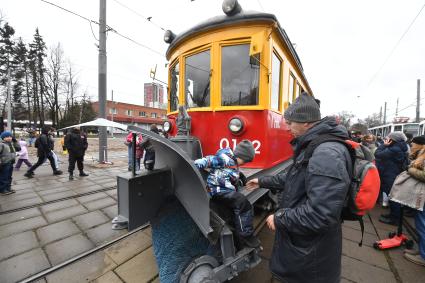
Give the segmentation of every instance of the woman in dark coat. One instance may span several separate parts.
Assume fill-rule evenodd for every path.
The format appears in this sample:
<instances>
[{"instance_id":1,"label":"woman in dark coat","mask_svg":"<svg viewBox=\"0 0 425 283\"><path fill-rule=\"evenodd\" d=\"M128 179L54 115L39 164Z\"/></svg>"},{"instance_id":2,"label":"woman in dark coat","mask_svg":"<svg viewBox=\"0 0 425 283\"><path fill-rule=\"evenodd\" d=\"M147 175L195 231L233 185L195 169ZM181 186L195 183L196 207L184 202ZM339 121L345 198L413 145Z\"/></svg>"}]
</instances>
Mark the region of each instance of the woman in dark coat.
<instances>
[{"instance_id":1,"label":"woman in dark coat","mask_svg":"<svg viewBox=\"0 0 425 283\"><path fill-rule=\"evenodd\" d=\"M394 132L389 134L385 140L383 145L379 146L375 153L376 163L379 173L381 181L381 193L385 193L388 195L397 176L403 171L407 169L408 161L408 147L406 142L407 138L402 132ZM390 214L382 215L378 220L387 224L397 225L400 212L400 205L390 201Z\"/></svg>"}]
</instances>

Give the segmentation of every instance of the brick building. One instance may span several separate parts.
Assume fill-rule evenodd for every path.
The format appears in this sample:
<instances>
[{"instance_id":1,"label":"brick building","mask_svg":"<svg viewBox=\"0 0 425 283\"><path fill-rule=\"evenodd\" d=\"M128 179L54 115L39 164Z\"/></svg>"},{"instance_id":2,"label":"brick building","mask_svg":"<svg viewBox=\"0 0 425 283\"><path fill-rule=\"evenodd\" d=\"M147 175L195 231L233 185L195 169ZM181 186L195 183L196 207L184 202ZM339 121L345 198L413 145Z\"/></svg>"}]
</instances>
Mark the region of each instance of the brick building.
<instances>
[{"instance_id":1,"label":"brick building","mask_svg":"<svg viewBox=\"0 0 425 283\"><path fill-rule=\"evenodd\" d=\"M106 105L107 119L116 122L129 125L129 124L139 126L145 129L149 129L151 124L157 124L159 128L162 128L162 125L166 118L166 110L164 109L155 108L132 104L117 102L108 100ZM99 104L97 101L92 103L93 109L97 114L99 110Z\"/></svg>"},{"instance_id":2,"label":"brick building","mask_svg":"<svg viewBox=\"0 0 425 283\"><path fill-rule=\"evenodd\" d=\"M161 108L165 108L164 99L164 89L162 85L155 83L145 83L144 86L144 105L148 107Z\"/></svg>"}]
</instances>

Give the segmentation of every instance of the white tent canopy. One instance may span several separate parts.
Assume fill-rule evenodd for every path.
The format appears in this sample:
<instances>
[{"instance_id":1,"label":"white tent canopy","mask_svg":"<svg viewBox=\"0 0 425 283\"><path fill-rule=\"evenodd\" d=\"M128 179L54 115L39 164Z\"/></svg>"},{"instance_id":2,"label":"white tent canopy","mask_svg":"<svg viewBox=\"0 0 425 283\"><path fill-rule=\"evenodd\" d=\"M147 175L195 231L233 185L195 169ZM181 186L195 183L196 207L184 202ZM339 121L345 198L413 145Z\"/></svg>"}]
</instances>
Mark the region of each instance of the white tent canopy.
<instances>
[{"instance_id":1,"label":"white tent canopy","mask_svg":"<svg viewBox=\"0 0 425 283\"><path fill-rule=\"evenodd\" d=\"M77 127L93 126L98 127L104 126L105 127L111 127L120 129L126 131L127 129L127 125L122 124L115 122L102 118L97 118L95 120L67 127L60 129L60 130L72 128Z\"/></svg>"}]
</instances>

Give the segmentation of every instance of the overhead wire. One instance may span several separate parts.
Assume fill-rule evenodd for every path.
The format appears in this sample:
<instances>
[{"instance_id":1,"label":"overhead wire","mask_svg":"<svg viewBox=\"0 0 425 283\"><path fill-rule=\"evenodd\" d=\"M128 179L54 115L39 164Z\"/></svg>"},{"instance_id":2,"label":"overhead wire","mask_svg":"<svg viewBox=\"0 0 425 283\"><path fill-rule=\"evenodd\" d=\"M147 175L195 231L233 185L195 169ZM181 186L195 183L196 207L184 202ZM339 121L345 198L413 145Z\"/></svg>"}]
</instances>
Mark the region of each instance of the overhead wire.
<instances>
[{"instance_id":1,"label":"overhead wire","mask_svg":"<svg viewBox=\"0 0 425 283\"><path fill-rule=\"evenodd\" d=\"M133 39L128 36L122 34L113 28L109 26L107 26L107 31L110 31L134 43L139 46L144 48L162 57L165 57L165 55L144 44L140 43ZM62 7L58 5L45 0L39 0L41 1L51 5L83 19L95 24L99 25L99 22L92 20L77 13ZM92 32L94 36L93 29L92 31Z\"/></svg>"},{"instance_id":2,"label":"overhead wire","mask_svg":"<svg viewBox=\"0 0 425 283\"><path fill-rule=\"evenodd\" d=\"M263 12L265 11L260 1L261 0L257 0L257 4L258 3L260 7Z\"/></svg>"},{"instance_id":3,"label":"overhead wire","mask_svg":"<svg viewBox=\"0 0 425 283\"><path fill-rule=\"evenodd\" d=\"M112 0L121 6L127 9L143 19L149 22L150 23L163 31L166 31L166 29L157 24L151 20L153 18L151 17L147 17L143 15L131 8L125 5L117 0Z\"/></svg>"},{"instance_id":4,"label":"overhead wire","mask_svg":"<svg viewBox=\"0 0 425 283\"><path fill-rule=\"evenodd\" d=\"M397 42L394 46L389 54L383 63L369 81L367 87L369 87L373 82L384 67L393 54L396 49L403 39L415 22L417 18L418 18L422 11L425 7L425 2L424 4L409 25Z\"/></svg>"},{"instance_id":5,"label":"overhead wire","mask_svg":"<svg viewBox=\"0 0 425 283\"><path fill-rule=\"evenodd\" d=\"M415 106L417 106L417 102L415 101L405 107L400 109L397 111L387 116L394 116L398 113L400 113L400 112ZM424 100L425 98L421 98L420 101ZM422 105L422 103L419 104Z\"/></svg>"}]
</instances>

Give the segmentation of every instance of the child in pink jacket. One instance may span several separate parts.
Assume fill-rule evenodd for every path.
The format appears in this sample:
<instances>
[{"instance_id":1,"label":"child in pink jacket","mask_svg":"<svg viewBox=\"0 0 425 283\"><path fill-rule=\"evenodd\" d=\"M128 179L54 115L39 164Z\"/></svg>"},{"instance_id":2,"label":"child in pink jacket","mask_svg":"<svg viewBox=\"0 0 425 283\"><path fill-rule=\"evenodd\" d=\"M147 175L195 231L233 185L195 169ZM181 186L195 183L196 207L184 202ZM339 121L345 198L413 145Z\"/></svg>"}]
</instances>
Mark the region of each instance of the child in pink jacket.
<instances>
[{"instance_id":1,"label":"child in pink jacket","mask_svg":"<svg viewBox=\"0 0 425 283\"><path fill-rule=\"evenodd\" d=\"M26 141L22 140L20 140L19 143L21 147L21 150L17 152L17 154L19 157L17 162L15 166L15 170L19 170L22 164L23 163L24 163L29 167L30 167L33 165L29 162L28 158L28 154L27 145Z\"/></svg>"}]
</instances>

